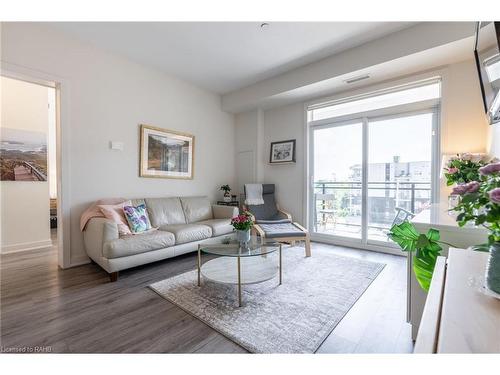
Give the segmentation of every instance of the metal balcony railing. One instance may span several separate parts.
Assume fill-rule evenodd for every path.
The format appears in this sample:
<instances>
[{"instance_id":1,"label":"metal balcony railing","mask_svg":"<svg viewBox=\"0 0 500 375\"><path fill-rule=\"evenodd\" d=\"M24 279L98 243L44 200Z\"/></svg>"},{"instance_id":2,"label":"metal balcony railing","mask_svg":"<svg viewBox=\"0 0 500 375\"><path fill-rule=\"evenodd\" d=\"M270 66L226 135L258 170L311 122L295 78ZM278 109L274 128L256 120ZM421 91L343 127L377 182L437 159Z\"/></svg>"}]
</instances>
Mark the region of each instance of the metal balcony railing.
<instances>
[{"instance_id":1,"label":"metal balcony railing","mask_svg":"<svg viewBox=\"0 0 500 375\"><path fill-rule=\"evenodd\" d=\"M418 212L430 202L431 194L431 182L411 181L382 181L382 182L368 182L368 215L369 227L375 229L386 228L393 220L396 207L400 207L412 212ZM325 222L325 216L352 218L344 221L341 225L348 226L360 226L353 222L353 218L361 216L362 192L362 183L358 181L322 181L314 183L315 205L315 220Z\"/></svg>"}]
</instances>

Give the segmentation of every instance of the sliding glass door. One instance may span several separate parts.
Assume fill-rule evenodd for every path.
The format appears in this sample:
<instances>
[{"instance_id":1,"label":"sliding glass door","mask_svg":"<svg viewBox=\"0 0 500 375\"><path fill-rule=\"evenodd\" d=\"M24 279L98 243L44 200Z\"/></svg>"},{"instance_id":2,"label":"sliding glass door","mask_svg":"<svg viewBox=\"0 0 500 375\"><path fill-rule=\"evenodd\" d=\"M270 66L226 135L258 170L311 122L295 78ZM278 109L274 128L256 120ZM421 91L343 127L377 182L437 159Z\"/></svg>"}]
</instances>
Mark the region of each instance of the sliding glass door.
<instances>
[{"instance_id":1,"label":"sliding glass door","mask_svg":"<svg viewBox=\"0 0 500 375\"><path fill-rule=\"evenodd\" d=\"M437 107L412 111L400 111L395 114L373 115L347 121L333 122L322 121L319 125L310 126L310 159L311 181L309 202L310 220L309 227L313 236L360 244L388 245L387 233L398 210L404 210L415 214L428 207L436 193L433 188L437 167Z\"/></svg>"},{"instance_id":2,"label":"sliding glass door","mask_svg":"<svg viewBox=\"0 0 500 375\"><path fill-rule=\"evenodd\" d=\"M362 165L363 149L363 123L359 119L352 122L333 124L315 128L313 132L314 159L314 179L312 196L313 204L313 232L334 236L362 239L361 225L362 221L362 183L360 166Z\"/></svg>"},{"instance_id":3,"label":"sliding glass door","mask_svg":"<svg viewBox=\"0 0 500 375\"><path fill-rule=\"evenodd\" d=\"M396 212L402 210L417 214L431 203L433 136L435 111L425 111L421 113L405 114L382 118L368 119L367 172L367 241L388 242L386 234L393 222Z\"/></svg>"}]
</instances>

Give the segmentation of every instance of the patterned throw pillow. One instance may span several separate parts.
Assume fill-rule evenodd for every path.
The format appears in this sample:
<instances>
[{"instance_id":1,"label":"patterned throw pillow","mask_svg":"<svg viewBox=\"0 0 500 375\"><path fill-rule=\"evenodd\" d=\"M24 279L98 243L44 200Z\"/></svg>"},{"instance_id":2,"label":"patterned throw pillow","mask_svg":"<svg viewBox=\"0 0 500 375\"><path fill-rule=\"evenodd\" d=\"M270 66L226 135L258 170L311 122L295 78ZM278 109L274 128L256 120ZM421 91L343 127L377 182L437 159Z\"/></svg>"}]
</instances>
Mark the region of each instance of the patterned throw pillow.
<instances>
[{"instance_id":1,"label":"patterned throw pillow","mask_svg":"<svg viewBox=\"0 0 500 375\"><path fill-rule=\"evenodd\" d=\"M123 210L131 231L134 233L140 233L152 229L147 211L145 204L141 204L137 206L124 206Z\"/></svg>"}]
</instances>

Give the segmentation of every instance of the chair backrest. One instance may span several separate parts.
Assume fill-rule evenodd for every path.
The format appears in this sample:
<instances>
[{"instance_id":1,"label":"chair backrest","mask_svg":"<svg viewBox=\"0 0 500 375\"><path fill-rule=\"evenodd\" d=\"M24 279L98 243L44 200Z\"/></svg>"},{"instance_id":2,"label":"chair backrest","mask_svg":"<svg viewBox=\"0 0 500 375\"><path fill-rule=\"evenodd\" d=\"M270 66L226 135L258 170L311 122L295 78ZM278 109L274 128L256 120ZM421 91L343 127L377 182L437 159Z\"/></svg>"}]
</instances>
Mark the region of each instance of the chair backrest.
<instances>
[{"instance_id":1,"label":"chair backrest","mask_svg":"<svg viewBox=\"0 0 500 375\"><path fill-rule=\"evenodd\" d=\"M335 194L326 194L318 193L314 195L316 196L315 197L316 201L318 200L331 201L335 200Z\"/></svg>"},{"instance_id":2,"label":"chair backrest","mask_svg":"<svg viewBox=\"0 0 500 375\"><path fill-rule=\"evenodd\" d=\"M267 220L271 219L278 214L277 204L275 198L275 184L262 184L263 188L263 192L262 196L265 204L259 205L246 205L248 211L253 214L256 220ZM245 198L246 196L246 187L245 190Z\"/></svg>"}]
</instances>

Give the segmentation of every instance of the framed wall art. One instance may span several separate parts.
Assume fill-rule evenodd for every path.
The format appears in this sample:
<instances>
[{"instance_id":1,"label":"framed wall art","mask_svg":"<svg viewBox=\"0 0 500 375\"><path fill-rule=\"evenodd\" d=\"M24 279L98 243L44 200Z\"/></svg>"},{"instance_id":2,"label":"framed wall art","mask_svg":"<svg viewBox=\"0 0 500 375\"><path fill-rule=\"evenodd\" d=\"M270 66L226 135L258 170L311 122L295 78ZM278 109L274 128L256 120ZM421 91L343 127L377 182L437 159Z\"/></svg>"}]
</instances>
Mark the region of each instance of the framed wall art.
<instances>
[{"instance_id":1,"label":"framed wall art","mask_svg":"<svg viewBox=\"0 0 500 375\"><path fill-rule=\"evenodd\" d=\"M296 151L296 140L285 140L287 141L272 142L270 150L270 164L274 164L295 163L296 161L295 153Z\"/></svg>"},{"instance_id":2,"label":"framed wall art","mask_svg":"<svg viewBox=\"0 0 500 375\"><path fill-rule=\"evenodd\" d=\"M140 125L140 177L191 179L193 178L194 153L194 137L193 135L160 128L144 125Z\"/></svg>"}]
</instances>

